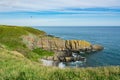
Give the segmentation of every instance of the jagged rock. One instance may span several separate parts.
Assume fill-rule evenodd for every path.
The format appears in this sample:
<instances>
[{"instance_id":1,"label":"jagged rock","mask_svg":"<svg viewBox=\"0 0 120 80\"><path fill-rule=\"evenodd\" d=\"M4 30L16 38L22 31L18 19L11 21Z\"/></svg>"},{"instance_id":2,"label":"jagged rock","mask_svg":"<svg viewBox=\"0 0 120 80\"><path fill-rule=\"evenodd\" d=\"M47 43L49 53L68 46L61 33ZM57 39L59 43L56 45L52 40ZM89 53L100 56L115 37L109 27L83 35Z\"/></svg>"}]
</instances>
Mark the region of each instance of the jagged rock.
<instances>
[{"instance_id":1,"label":"jagged rock","mask_svg":"<svg viewBox=\"0 0 120 80\"><path fill-rule=\"evenodd\" d=\"M60 56L62 57L58 57L59 61L62 62L66 62L66 60L64 56Z\"/></svg>"},{"instance_id":2,"label":"jagged rock","mask_svg":"<svg viewBox=\"0 0 120 80\"><path fill-rule=\"evenodd\" d=\"M47 60L54 60L54 57L53 56L49 56L48 58L47 56Z\"/></svg>"},{"instance_id":3,"label":"jagged rock","mask_svg":"<svg viewBox=\"0 0 120 80\"><path fill-rule=\"evenodd\" d=\"M23 41L27 46L27 47L31 49L38 48L42 48L46 50L55 51L53 52L60 54L61 56L61 53L63 53L62 55L66 57L68 57L72 55L72 52L83 53L89 53L93 51L99 51L103 49L103 47L99 45L93 45L90 43L84 40L64 40L59 38L47 36L41 36L39 37L32 34L30 34L26 36L22 36L23 40ZM57 59L57 57L61 57L59 56L58 56L54 58Z\"/></svg>"},{"instance_id":4,"label":"jagged rock","mask_svg":"<svg viewBox=\"0 0 120 80\"><path fill-rule=\"evenodd\" d=\"M65 57L67 63L68 62L74 61L74 57Z\"/></svg>"},{"instance_id":5,"label":"jagged rock","mask_svg":"<svg viewBox=\"0 0 120 80\"><path fill-rule=\"evenodd\" d=\"M80 40L66 40L65 46L67 47L65 48L75 51L77 51L81 49L90 48L91 46L92 45L88 42L83 40L84 41Z\"/></svg>"},{"instance_id":6,"label":"jagged rock","mask_svg":"<svg viewBox=\"0 0 120 80\"><path fill-rule=\"evenodd\" d=\"M53 66L59 66L57 65L61 62L59 61L53 61L53 65L52 63Z\"/></svg>"},{"instance_id":7,"label":"jagged rock","mask_svg":"<svg viewBox=\"0 0 120 80\"><path fill-rule=\"evenodd\" d=\"M70 56L71 57L66 57L62 56L64 57L59 57L58 60L55 61L64 62L70 62L81 61L85 61L85 57L81 57L81 56L74 57Z\"/></svg>"},{"instance_id":8,"label":"jagged rock","mask_svg":"<svg viewBox=\"0 0 120 80\"><path fill-rule=\"evenodd\" d=\"M93 51L99 51L104 49L104 47L100 45L93 45L92 48Z\"/></svg>"},{"instance_id":9,"label":"jagged rock","mask_svg":"<svg viewBox=\"0 0 120 80\"><path fill-rule=\"evenodd\" d=\"M77 56L78 57L74 57L74 61L85 61L86 58L85 57Z\"/></svg>"},{"instance_id":10,"label":"jagged rock","mask_svg":"<svg viewBox=\"0 0 120 80\"><path fill-rule=\"evenodd\" d=\"M59 61L58 57L56 56L54 56L53 60L55 61Z\"/></svg>"}]
</instances>

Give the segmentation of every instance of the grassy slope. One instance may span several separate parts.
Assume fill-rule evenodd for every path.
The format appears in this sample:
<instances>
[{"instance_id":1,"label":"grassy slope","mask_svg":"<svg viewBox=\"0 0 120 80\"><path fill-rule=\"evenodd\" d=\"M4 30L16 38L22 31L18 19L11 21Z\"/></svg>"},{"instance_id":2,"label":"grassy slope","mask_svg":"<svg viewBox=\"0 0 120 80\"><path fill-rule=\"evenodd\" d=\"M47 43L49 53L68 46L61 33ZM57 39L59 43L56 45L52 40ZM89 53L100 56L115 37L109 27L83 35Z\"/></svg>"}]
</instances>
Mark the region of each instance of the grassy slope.
<instances>
[{"instance_id":1,"label":"grassy slope","mask_svg":"<svg viewBox=\"0 0 120 80\"><path fill-rule=\"evenodd\" d=\"M116 66L117 67L105 67L89 68L72 69L67 68L69 69L60 69L53 67L47 67L43 66L36 62L30 61L30 60L26 58L21 56L22 55L17 54L5 49L0 49L0 80L119 80L120 78L120 67Z\"/></svg>"},{"instance_id":2,"label":"grassy slope","mask_svg":"<svg viewBox=\"0 0 120 80\"><path fill-rule=\"evenodd\" d=\"M34 29L30 27L23 27L9 26L0 26L0 43L7 45L8 47L13 49L26 48L26 46L21 42L21 38L19 38L23 35L26 35L30 33L35 35L39 35L37 36L41 35L45 35L46 33L42 31L40 31L36 29Z\"/></svg>"},{"instance_id":3,"label":"grassy slope","mask_svg":"<svg viewBox=\"0 0 120 80\"><path fill-rule=\"evenodd\" d=\"M113 67L105 67L89 68L71 69L60 69L53 67L43 67L40 63L32 61L35 59L39 57L40 57L40 53L44 53L47 55L48 52L40 49L36 49L32 51L28 50L26 47L21 41L18 37L19 36L24 35L30 32L31 33L33 32L34 34L39 35L39 31L37 29L38 33L37 34L35 29L35 34L33 29L29 28L31 30L26 30L25 28L21 27L18 28L18 27L11 28L6 26L7 27L3 26L5 27L0 27L0 63L0 80L119 80L120 78L120 68L119 66ZM21 55L21 54L18 49L18 52L17 49L20 48L20 50L24 49L26 50L22 52L26 52L28 54L27 58ZM6 28L8 29L5 29ZM11 36L13 37L10 37ZM9 40L6 40L7 39Z\"/></svg>"},{"instance_id":4,"label":"grassy slope","mask_svg":"<svg viewBox=\"0 0 120 80\"><path fill-rule=\"evenodd\" d=\"M42 34L42 36L46 34L44 31L42 31L29 27L25 27L11 26L0 25L0 43L7 46L8 49L11 50L17 51L21 53L28 58L32 60L33 60L37 61L40 57L44 56L48 56L53 55L53 52L47 51L40 49L36 49L32 50L28 49L24 43L23 44L21 36L26 35L30 33L31 34L33 34L37 36L41 36Z\"/></svg>"}]
</instances>

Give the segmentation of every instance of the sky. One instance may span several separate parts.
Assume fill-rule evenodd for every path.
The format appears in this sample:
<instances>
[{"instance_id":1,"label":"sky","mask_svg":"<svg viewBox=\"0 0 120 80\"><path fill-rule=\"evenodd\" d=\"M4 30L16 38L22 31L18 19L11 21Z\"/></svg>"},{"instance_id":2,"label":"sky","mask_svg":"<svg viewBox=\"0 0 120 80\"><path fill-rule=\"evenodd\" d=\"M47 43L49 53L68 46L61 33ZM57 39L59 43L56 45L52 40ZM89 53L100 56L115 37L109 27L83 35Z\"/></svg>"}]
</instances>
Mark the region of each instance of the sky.
<instances>
[{"instance_id":1,"label":"sky","mask_svg":"<svg viewBox=\"0 0 120 80\"><path fill-rule=\"evenodd\" d=\"M5 25L14 25L31 26L120 26L120 0L0 0L0 24Z\"/></svg>"}]
</instances>

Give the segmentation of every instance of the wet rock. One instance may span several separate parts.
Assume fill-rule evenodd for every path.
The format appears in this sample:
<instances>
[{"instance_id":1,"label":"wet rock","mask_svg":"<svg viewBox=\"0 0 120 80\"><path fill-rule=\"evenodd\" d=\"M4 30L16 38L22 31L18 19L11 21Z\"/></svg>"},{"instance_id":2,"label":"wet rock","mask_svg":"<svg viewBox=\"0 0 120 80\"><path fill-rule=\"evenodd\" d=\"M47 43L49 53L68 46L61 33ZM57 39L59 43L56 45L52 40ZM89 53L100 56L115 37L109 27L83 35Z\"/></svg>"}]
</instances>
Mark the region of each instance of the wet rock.
<instances>
[{"instance_id":1,"label":"wet rock","mask_svg":"<svg viewBox=\"0 0 120 80\"><path fill-rule=\"evenodd\" d=\"M69 62L74 61L74 57L65 57L66 62Z\"/></svg>"},{"instance_id":2,"label":"wet rock","mask_svg":"<svg viewBox=\"0 0 120 80\"><path fill-rule=\"evenodd\" d=\"M53 61L53 65L52 63L53 66L59 66L57 65L61 62L59 61Z\"/></svg>"},{"instance_id":3,"label":"wet rock","mask_svg":"<svg viewBox=\"0 0 120 80\"><path fill-rule=\"evenodd\" d=\"M62 62L72 62L79 61L83 61L87 58L79 56L78 56L76 57L59 57L57 61Z\"/></svg>"},{"instance_id":4,"label":"wet rock","mask_svg":"<svg viewBox=\"0 0 120 80\"><path fill-rule=\"evenodd\" d=\"M87 58L79 56L73 59L76 61L83 61Z\"/></svg>"},{"instance_id":5,"label":"wet rock","mask_svg":"<svg viewBox=\"0 0 120 80\"><path fill-rule=\"evenodd\" d=\"M62 62L66 62L66 60L64 56L60 56L62 57L58 57L59 61Z\"/></svg>"},{"instance_id":6,"label":"wet rock","mask_svg":"<svg viewBox=\"0 0 120 80\"><path fill-rule=\"evenodd\" d=\"M59 58L56 56L54 56L53 60L55 61L59 61Z\"/></svg>"}]
</instances>

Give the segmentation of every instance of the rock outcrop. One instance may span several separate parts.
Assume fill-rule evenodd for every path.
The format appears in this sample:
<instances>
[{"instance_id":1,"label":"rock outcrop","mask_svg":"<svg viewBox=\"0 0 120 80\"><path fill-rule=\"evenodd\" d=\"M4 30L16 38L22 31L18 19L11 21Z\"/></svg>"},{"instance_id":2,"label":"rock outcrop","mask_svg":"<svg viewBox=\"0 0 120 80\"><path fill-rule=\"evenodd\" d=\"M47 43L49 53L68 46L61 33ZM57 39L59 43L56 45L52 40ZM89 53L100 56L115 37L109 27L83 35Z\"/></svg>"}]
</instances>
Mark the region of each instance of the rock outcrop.
<instances>
[{"instance_id":1,"label":"rock outcrop","mask_svg":"<svg viewBox=\"0 0 120 80\"><path fill-rule=\"evenodd\" d=\"M0 26L0 33L1 31L0 39L0 43L11 48L11 49L15 51L11 53L19 54L19 52L23 54L24 56L33 58L34 53L37 53L36 54L36 55L41 56L42 56L42 55L37 55L43 52L43 53L44 54L44 52L45 50L53 51L55 54L56 52L55 56L49 57L46 59L51 59L57 61L72 61L81 60L82 58L78 56L76 57L73 56L73 53L82 53L80 54L90 53L94 51L99 51L103 49L103 47L99 45L93 45L90 43L84 40L64 40L58 37L54 37L53 35L47 35L47 33L43 31L38 30L30 27L25 27L9 26ZM41 52L40 51L36 51L39 50L39 48L43 48L41 50L45 49ZM4 46L0 46L0 49L4 49ZM33 52L32 56L31 54L27 54L28 52L31 53ZM46 57L48 55L44 55L43 56ZM38 49L36 50L36 48L38 48ZM35 52L34 51L35 49ZM48 53L49 55L49 52Z\"/></svg>"},{"instance_id":2,"label":"rock outcrop","mask_svg":"<svg viewBox=\"0 0 120 80\"><path fill-rule=\"evenodd\" d=\"M103 49L103 47L99 45L93 45L90 43L84 40L64 40L59 38L47 36L39 36L39 37L32 34L30 34L26 36L22 36L23 40L23 41L27 46L27 47L31 49L38 48L42 48L46 50L57 51L65 51L65 50L73 52L84 52L88 53L92 51L99 51Z\"/></svg>"},{"instance_id":3,"label":"rock outcrop","mask_svg":"<svg viewBox=\"0 0 120 80\"><path fill-rule=\"evenodd\" d=\"M68 61L67 62L79 60L85 60L85 58L83 57L78 56L76 57L72 56L74 52L75 53L89 53L99 51L103 49L103 47L99 45L93 45L90 43L84 40L65 40L51 36L39 36L39 37L32 34L30 34L26 36L22 36L23 41L27 46L29 49L40 48L47 50L54 51L54 53L57 53L54 56L46 58L48 60L52 60L62 62L60 61L64 62Z\"/></svg>"},{"instance_id":4,"label":"rock outcrop","mask_svg":"<svg viewBox=\"0 0 120 80\"><path fill-rule=\"evenodd\" d=\"M91 50L96 51L100 51L104 49L104 47L100 45L95 44L97 45L92 45L92 47L93 49Z\"/></svg>"}]
</instances>

